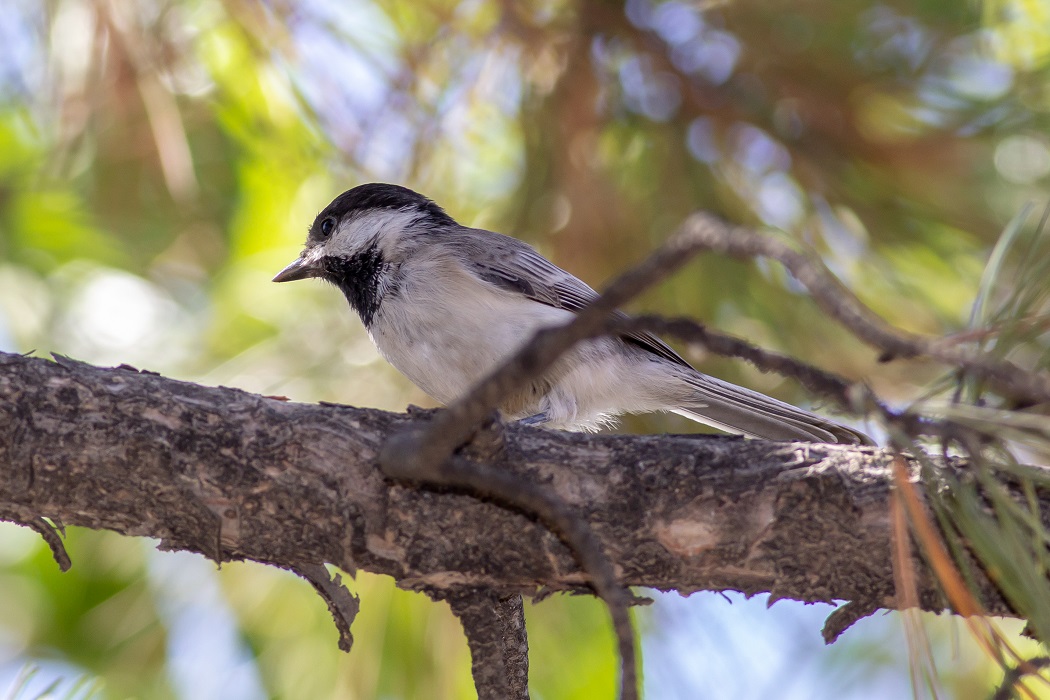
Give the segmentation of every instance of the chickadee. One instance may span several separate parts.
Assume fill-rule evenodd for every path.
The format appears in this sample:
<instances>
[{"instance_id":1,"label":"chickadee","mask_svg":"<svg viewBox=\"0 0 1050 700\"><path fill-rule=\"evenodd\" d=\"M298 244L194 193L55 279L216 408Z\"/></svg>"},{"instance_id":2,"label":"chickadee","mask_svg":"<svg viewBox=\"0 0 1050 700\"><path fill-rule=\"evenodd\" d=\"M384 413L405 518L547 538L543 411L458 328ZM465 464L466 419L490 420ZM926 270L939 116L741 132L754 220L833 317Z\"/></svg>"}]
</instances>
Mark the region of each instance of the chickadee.
<instances>
[{"instance_id":1,"label":"chickadee","mask_svg":"<svg viewBox=\"0 0 1050 700\"><path fill-rule=\"evenodd\" d=\"M598 296L592 287L551 263L524 242L497 233L461 226L433 201L405 187L387 184L364 184L338 195L314 220L301 256L273 277L276 283L318 277L339 287L361 319L380 354L421 389L444 404L455 400L521 348L538 329L565 324ZM501 403L504 417L558 429L594 430L623 413L670 411L729 432L772 440L871 444L864 434L761 394L700 373L660 339L644 332L584 341L564 355L547 374Z\"/></svg>"}]
</instances>

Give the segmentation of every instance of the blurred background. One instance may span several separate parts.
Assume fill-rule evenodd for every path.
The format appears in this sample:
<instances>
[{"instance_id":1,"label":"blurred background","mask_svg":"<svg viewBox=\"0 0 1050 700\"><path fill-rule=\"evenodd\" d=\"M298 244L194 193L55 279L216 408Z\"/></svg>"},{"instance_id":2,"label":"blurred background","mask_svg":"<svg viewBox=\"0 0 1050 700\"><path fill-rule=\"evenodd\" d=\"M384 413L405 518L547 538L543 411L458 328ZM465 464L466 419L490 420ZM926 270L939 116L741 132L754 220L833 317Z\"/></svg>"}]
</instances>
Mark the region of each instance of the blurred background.
<instances>
[{"instance_id":1,"label":"blurred background","mask_svg":"<svg viewBox=\"0 0 1050 700\"><path fill-rule=\"evenodd\" d=\"M1044 203L1050 173L1050 4L1036 0L881 2L853 0L738 1L440 0L5 0L0 15L0 351L60 353L97 364L127 363L183 380L393 410L431 402L379 358L338 292L319 283L273 286L269 278L297 255L313 216L341 191L370 180L403 183L439 201L457 220L521 237L596 287L655 248L693 209L707 209L735 222L774 227L818 250L835 273L888 321L909 330L942 335L964 327L984 263L999 234L1026 202ZM215 565L193 555L155 552L152 542L74 529L68 539L74 569L61 575L37 535L6 523L0 526L0 697L206 698L470 698L472 691L466 642L448 609L363 572L349 586L363 597L352 653L343 655L324 603L294 575L254 564ZM758 698L987 697L1003 674L951 617L918 616L926 634L905 634L905 615L879 613L824 648L819 629L832 608L711 594L655 594L657 604L638 612L647 698ZM635 308L691 317L854 378L864 379L896 406L918 397L939 370L918 362L877 363L875 354L827 319L778 267L706 256L639 301ZM590 598L558 596L528 608L534 698L611 698L617 667L605 612ZM818 411L799 386L741 364L689 353L704 370ZM648 416L625 423L623 431L693 431L685 420Z\"/></svg>"}]
</instances>

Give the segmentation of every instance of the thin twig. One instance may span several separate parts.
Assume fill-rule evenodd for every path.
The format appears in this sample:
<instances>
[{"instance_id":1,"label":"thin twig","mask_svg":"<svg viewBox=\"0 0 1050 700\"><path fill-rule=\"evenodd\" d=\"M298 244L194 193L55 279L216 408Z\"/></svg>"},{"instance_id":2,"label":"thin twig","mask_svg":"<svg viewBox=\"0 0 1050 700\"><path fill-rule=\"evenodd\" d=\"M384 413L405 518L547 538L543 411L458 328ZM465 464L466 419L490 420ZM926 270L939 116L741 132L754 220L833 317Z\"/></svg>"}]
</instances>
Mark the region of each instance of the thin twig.
<instances>
[{"instance_id":1,"label":"thin twig","mask_svg":"<svg viewBox=\"0 0 1050 700\"><path fill-rule=\"evenodd\" d=\"M863 385L848 380L838 375L780 353L769 351L736 337L711 330L703 324L688 318L667 318L655 315L643 315L634 317L610 319L607 325L608 332L620 334L631 332L646 332L677 338L688 343L699 345L714 354L742 359L750 363L763 372L772 372L795 379L813 393L833 401L844 411L857 412L858 389Z\"/></svg>"},{"instance_id":2,"label":"thin twig","mask_svg":"<svg viewBox=\"0 0 1050 700\"><path fill-rule=\"evenodd\" d=\"M951 420L936 420L905 411L894 411L884 404L867 385L860 382L852 382L838 375L780 353L769 351L736 337L712 331L699 322L686 318L666 318L650 315L608 319L605 331L615 333L640 332L644 331L677 338L686 342L702 346L712 353L742 359L749 362L761 371L772 372L795 379L812 392L834 402L844 412L865 417L873 413L887 425L896 426L911 436L942 437L955 434L963 427Z\"/></svg>"},{"instance_id":3,"label":"thin twig","mask_svg":"<svg viewBox=\"0 0 1050 700\"><path fill-rule=\"evenodd\" d=\"M1050 329L1050 315L1044 314L1033 316L997 322L981 328L969 329L946 335L932 342L937 346L946 346L980 342L993 338L1007 332L1019 332L1023 333L1044 332Z\"/></svg>"},{"instance_id":4,"label":"thin twig","mask_svg":"<svg viewBox=\"0 0 1050 700\"><path fill-rule=\"evenodd\" d=\"M864 304L828 270L816 257L792 248L783 241L744 227L731 226L705 215L707 225L695 226L691 241L702 248L736 257L769 257L777 260L809 291L820 308L838 321L860 339L890 357L925 357L960 368L989 381L1001 391L1016 398L1025 398L1036 401L1050 401L1050 376L1026 371L1007 361L996 361L943 342L939 339L912 333L893 327Z\"/></svg>"}]
</instances>

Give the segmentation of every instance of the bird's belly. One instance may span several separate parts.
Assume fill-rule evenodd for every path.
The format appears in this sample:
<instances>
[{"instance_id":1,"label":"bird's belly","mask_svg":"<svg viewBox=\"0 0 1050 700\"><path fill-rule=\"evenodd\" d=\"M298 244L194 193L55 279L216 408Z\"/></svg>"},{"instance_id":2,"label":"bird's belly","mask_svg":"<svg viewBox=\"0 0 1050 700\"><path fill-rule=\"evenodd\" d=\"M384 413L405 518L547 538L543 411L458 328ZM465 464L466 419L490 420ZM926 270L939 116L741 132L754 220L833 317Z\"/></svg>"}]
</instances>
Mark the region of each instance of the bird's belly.
<instances>
[{"instance_id":1,"label":"bird's belly","mask_svg":"<svg viewBox=\"0 0 1050 700\"><path fill-rule=\"evenodd\" d=\"M370 331L371 338L383 357L427 394L443 403L448 403L463 394L505 361L535 334L539 328L563 324L572 318L573 313L528 301L503 301L498 299L492 304L463 299L452 312L430 305L384 305Z\"/></svg>"},{"instance_id":2,"label":"bird's belly","mask_svg":"<svg viewBox=\"0 0 1050 700\"><path fill-rule=\"evenodd\" d=\"M659 357L626 346L618 339L602 338L580 343L558 362L541 395L523 396L522 408L515 411L510 405L505 412L509 418L520 418L537 413L544 413L547 427L575 430L594 430L608 424L619 414L666 410L675 404L676 395L682 392L681 382Z\"/></svg>"}]
</instances>

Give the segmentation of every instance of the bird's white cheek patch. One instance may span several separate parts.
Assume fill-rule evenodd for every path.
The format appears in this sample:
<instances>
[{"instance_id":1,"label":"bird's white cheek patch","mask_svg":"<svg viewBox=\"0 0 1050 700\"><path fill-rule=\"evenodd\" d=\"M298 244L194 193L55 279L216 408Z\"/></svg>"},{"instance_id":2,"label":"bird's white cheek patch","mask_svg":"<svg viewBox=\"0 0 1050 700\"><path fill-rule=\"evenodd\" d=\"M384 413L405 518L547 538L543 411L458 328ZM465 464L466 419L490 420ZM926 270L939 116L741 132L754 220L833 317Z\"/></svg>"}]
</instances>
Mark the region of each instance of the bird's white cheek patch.
<instances>
[{"instance_id":1,"label":"bird's white cheek patch","mask_svg":"<svg viewBox=\"0 0 1050 700\"><path fill-rule=\"evenodd\" d=\"M342 222L338 230L325 247L329 255L348 256L365 249L371 244L379 240L396 241L407 227L419 216L415 210L379 210L357 218Z\"/></svg>"}]
</instances>

